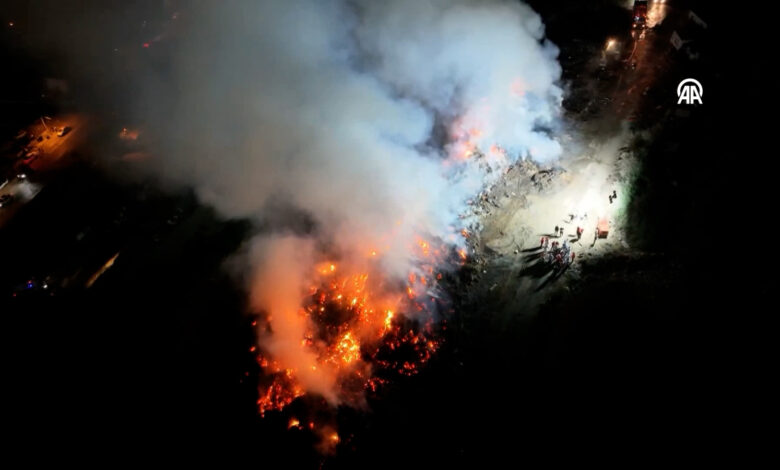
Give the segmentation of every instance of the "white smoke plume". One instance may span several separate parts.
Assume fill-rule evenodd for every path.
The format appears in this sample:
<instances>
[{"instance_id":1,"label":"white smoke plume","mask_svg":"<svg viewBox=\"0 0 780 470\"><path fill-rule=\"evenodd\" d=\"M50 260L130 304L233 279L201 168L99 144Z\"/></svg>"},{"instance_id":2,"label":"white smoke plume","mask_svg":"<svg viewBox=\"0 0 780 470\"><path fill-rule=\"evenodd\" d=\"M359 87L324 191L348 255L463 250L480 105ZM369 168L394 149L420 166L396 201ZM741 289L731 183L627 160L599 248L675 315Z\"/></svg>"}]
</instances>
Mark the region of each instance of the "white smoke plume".
<instances>
[{"instance_id":1,"label":"white smoke plume","mask_svg":"<svg viewBox=\"0 0 780 470\"><path fill-rule=\"evenodd\" d=\"M344 259L360 259L366 251L379 246L385 276L403 278L415 265L411 247L418 235L453 241L466 201L485 185L490 175L520 157L544 161L556 158L562 149L547 131L555 122L562 98L555 47L544 41L541 19L528 7L516 1L440 0L269 0L186 3L162 66L149 72L136 110L160 145L151 163L158 175L195 187L201 199L229 217L246 217L277 225L275 231L284 231L284 213L304 214L312 227L296 234L258 235L248 260L253 272L249 284L251 308L271 315L271 333L261 333L261 344L283 367L310 371L315 358L298 347L306 325L299 312L307 260L314 263L319 247L326 246ZM323 370L298 377L303 386L335 403L339 401L333 375Z\"/></svg>"},{"instance_id":2,"label":"white smoke plume","mask_svg":"<svg viewBox=\"0 0 780 470\"><path fill-rule=\"evenodd\" d=\"M297 371L297 377L304 389L320 394L333 404L338 401L334 392L336 379L322 368L318 368L317 356L312 352L300 347L300 339L304 337L310 326L306 317L298 314L300 294L305 288L306 271L314 254L311 240L286 237L257 240L251 256L258 261L257 268L252 281L258 288L251 290L250 306L259 311L272 312L268 321L273 327L273 334L260 336L260 340L271 355L281 359L286 367Z\"/></svg>"}]
</instances>

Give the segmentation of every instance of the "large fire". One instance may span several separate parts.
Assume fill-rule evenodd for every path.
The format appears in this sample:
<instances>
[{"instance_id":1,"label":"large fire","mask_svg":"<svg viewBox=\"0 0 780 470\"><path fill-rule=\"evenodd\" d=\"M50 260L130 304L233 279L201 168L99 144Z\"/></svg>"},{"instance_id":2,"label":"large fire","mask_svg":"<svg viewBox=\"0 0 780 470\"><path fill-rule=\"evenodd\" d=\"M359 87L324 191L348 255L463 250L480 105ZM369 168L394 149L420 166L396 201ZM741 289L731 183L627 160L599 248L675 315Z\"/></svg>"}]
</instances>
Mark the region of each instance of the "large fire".
<instances>
[{"instance_id":1,"label":"large fire","mask_svg":"<svg viewBox=\"0 0 780 470\"><path fill-rule=\"evenodd\" d=\"M354 252L364 253L358 263L353 259L324 259L312 264L304 275L308 288L300 295L298 317L305 331L300 339L300 346L310 360L305 371L282 363L269 352L252 349L264 373L259 390L257 405L261 416L271 411L280 411L308 392L301 379L317 374L335 378L335 397L324 397L332 403L359 405L365 400L366 392L374 393L394 375L410 376L418 373L422 364L426 363L441 346L440 331L445 327L446 319L442 321L442 313L448 310L439 298L439 286L445 273L467 262L469 255L457 238L463 242L472 236L466 228L451 227L452 235L446 240L416 237L408 248L416 261L404 280L390 281L380 266L387 244L383 239L372 248L370 244L355 247ZM444 168L477 167L488 173L500 168L504 169L511 163L506 150L497 144L487 145L477 110L453 124L448 158L443 161ZM339 436L324 424L319 431L323 442L332 446L339 442ZM270 317L260 317L257 323L259 337L274 330ZM295 417L289 421L288 429L301 429L300 422ZM512 92L521 93L519 83ZM315 429L311 421L308 429Z\"/></svg>"},{"instance_id":2,"label":"large fire","mask_svg":"<svg viewBox=\"0 0 780 470\"><path fill-rule=\"evenodd\" d=\"M359 404L367 390L375 392L389 374L414 375L440 346L434 321L436 313L443 307L435 294L443 274L435 268L451 262L462 263L467 255L463 249L456 250L442 243L435 245L419 237L413 250L421 262L403 283L388 284L376 264L380 257L374 250L369 251L367 268L359 269L349 264L330 260L315 264L310 271L310 287L302 296L299 315L305 317L310 328L300 340L300 347L314 354L317 364L311 366L312 372L321 369L337 376L339 400L352 404ZM261 415L272 410L281 410L306 393L296 377L301 371L289 368L253 347L249 350L255 354L269 381L260 386L257 406ZM254 323L261 333L271 326L262 318Z\"/></svg>"}]
</instances>

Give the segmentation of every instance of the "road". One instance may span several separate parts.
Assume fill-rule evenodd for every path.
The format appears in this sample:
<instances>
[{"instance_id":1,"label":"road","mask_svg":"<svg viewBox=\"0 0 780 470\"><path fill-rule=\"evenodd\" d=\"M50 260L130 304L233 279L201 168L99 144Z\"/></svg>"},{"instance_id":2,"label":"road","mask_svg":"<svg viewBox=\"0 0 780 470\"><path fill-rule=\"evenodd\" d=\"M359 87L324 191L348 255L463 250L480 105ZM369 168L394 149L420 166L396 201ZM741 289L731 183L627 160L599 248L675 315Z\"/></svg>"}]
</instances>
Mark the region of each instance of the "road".
<instances>
[{"instance_id":1,"label":"road","mask_svg":"<svg viewBox=\"0 0 780 470\"><path fill-rule=\"evenodd\" d=\"M627 39L627 46L619 58L623 69L619 76L614 88L611 98L615 105L613 110L620 119L634 120L637 109L642 98L652 87L657 78L667 67L667 55L663 51L669 47L668 39L658 38L654 30L667 16L671 7L666 3L650 2L647 19L647 30L632 30L630 35Z\"/></svg>"},{"instance_id":2,"label":"road","mask_svg":"<svg viewBox=\"0 0 780 470\"><path fill-rule=\"evenodd\" d=\"M38 156L26 164L36 172L51 171L67 166L67 157L80 145L85 141L88 131L88 118L82 114L68 114L48 120L39 120L28 127L27 132L37 137L29 146L32 150L40 152ZM58 136L56 130L67 126L71 130L62 136ZM41 140L37 140L38 136Z\"/></svg>"},{"instance_id":3,"label":"road","mask_svg":"<svg viewBox=\"0 0 780 470\"><path fill-rule=\"evenodd\" d=\"M36 121L25 130L28 135L32 135L36 138L25 147L25 152L32 152L37 155L30 158L20 159L15 162L15 168L21 172L25 172L24 166L35 172L24 179L13 176L5 187L0 191L0 195L9 194L14 197L14 201L6 207L0 209L0 228L6 225L15 214L41 191L44 179L38 177L38 174L51 172L62 169L70 163L69 157L86 139L88 135L88 118L82 114L68 114L50 119ZM62 136L57 135L57 128L70 127L69 132Z\"/></svg>"},{"instance_id":4,"label":"road","mask_svg":"<svg viewBox=\"0 0 780 470\"><path fill-rule=\"evenodd\" d=\"M13 196L14 199L12 203L5 207L0 208L0 228L4 227L7 223L22 206L31 200L39 193L42 188L41 184L33 183L26 179L13 178L0 191L0 196L7 194Z\"/></svg>"}]
</instances>

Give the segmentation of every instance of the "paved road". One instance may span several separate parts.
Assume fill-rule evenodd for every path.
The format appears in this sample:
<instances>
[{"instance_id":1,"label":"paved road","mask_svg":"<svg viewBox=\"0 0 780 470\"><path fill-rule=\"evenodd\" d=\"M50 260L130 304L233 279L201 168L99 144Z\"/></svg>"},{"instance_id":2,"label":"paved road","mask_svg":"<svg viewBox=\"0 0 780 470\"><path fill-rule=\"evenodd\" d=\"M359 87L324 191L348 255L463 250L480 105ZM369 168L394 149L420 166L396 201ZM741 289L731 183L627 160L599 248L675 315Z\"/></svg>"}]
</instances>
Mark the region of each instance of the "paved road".
<instances>
[{"instance_id":1,"label":"paved road","mask_svg":"<svg viewBox=\"0 0 780 470\"><path fill-rule=\"evenodd\" d=\"M611 97L616 115L622 119L633 119L644 93L650 90L657 78L667 67L667 60L668 38L659 37L652 28L661 23L668 15L671 7L667 3L651 2L648 12L648 30L632 30L626 49L619 59L626 64L619 75L614 91Z\"/></svg>"},{"instance_id":2,"label":"paved road","mask_svg":"<svg viewBox=\"0 0 780 470\"><path fill-rule=\"evenodd\" d=\"M26 130L29 134L42 137L40 141L34 140L28 147L38 151L38 156L28 160L20 160L16 162L17 168L22 165L26 165L37 173L42 173L60 169L68 165L69 161L67 157L80 145L85 141L88 131L86 115L78 114L68 114L48 120L39 120L30 125ZM0 228L6 225L11 218L27 203L35 197L43 187L43 183L15 177L0 191L0 195L7 194L14 196L14 201L6 207L0 208ZM55 128L61 128L66 126L71 129L64 136L58 136Z\"/></svg>"},{"instance_id":3,"label":"paved road","mask_svg":"<svg viewBox=\"0 0 780 470\"><path fill-rule=\"evenodd\" d=\"M0 196L7 194L14 196L14 201L6 207L0 208L0 229L4 226L22 206L34 198L39 193L42 188L39 184L33 183L25 179L14 178L4 187L0 191Z\"/></svg>"},{"instance_id":4,"label":"paved road","mask_svg":"<svg viewBox=\"0 0 780 470\"><path fill-rule=\"evenodd\" d=\"M86 138L88 129L86 116L79 114L69 114L54 118L49 121L37 121L26 130L30 133L43 138L40 142L34 142L31 146L40 152L39 156L28 164L32 169L39 172L59 169L67 164L66 157L74 151ZM68 126L71 130L66 134L60 137L54 129Z\"/></svg>"}]
</instances>

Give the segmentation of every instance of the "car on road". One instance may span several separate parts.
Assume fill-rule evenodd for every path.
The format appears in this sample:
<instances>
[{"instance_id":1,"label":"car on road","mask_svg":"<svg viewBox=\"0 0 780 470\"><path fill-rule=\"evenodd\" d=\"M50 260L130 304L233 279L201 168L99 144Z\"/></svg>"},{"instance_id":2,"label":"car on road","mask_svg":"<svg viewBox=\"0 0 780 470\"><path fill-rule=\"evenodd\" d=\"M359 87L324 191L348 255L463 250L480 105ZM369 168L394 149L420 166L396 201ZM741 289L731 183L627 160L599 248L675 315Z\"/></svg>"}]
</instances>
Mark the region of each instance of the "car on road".
<instances>
[{"instance_id":1,"label":"car on road","mask_svg":"<svg viewBox=\"0 0 780 470\"><path fill-rule=\"evenodd\" d=\"M633 14L632 29L644 29L647 24L647 20L648 0L635 0L633 7Z\"/></svg>"},{"instance_id":2,"label":"car on road","mask_svg":"<svg viewBox=\"0 0 780 470\"><path fill-rule=\"evenodd\" d=\"M23 164L28 165L31 163L40 156L41 151L37 148L34 148L25 154L24 158L22 160Z\"/></svg>"},{"instance_id":3,"label":"car on road","mask_svg":"<svg viewBox=\"0 0 780 470\"><path fill-rule=\"evenodd\" d=\"M30 167L22 163L20 163L15 166L16 173L16 178L20 180L24 180L29 178L35 174L34 170Z\"/></svg>"},{"instance_id":4,"label":"car on road","mask_svg":"<svg viewBox=\"0 0 780 470\"><path fill-rule=\"evenodd\" d=\"M0 180L0 189L1 189L7 185L9 181L7 178L3 178L1 179Z\"/></svg>"},{"instance_id":5,"label":"car on road","mask_svg":"<svg viewBox=\"0 0 780 470\"><path fill-rule=\"evenodd\" d=\"M71 127L67 126L63 126L57 133L57 137L62 137L67 134L71 131Z\"/></svg>"},{"instance_id":6,"label":"car on road","mask_svg":"<svg viewBox=\"0 0 780 470\"><path fill-rule=\"evenodd\" d=\"M33 277L22 283L15 286L12 293L12 297L28 297L44 295L54 295L55 282L51 276L48 276L42 279L35 277Z\"/></svg>"},{"instance_id":7,"label":"car on road","mask_svg":"<svg viewBox=\"0 0 780 470\"><path fill-rule=\"evenodd\" d=\"M11 204L14 200L15 199L13 195L9 194L5 194L1 196L0 197L0 208L2 208L6 207Z\"/></svg>"}]
</instances>

